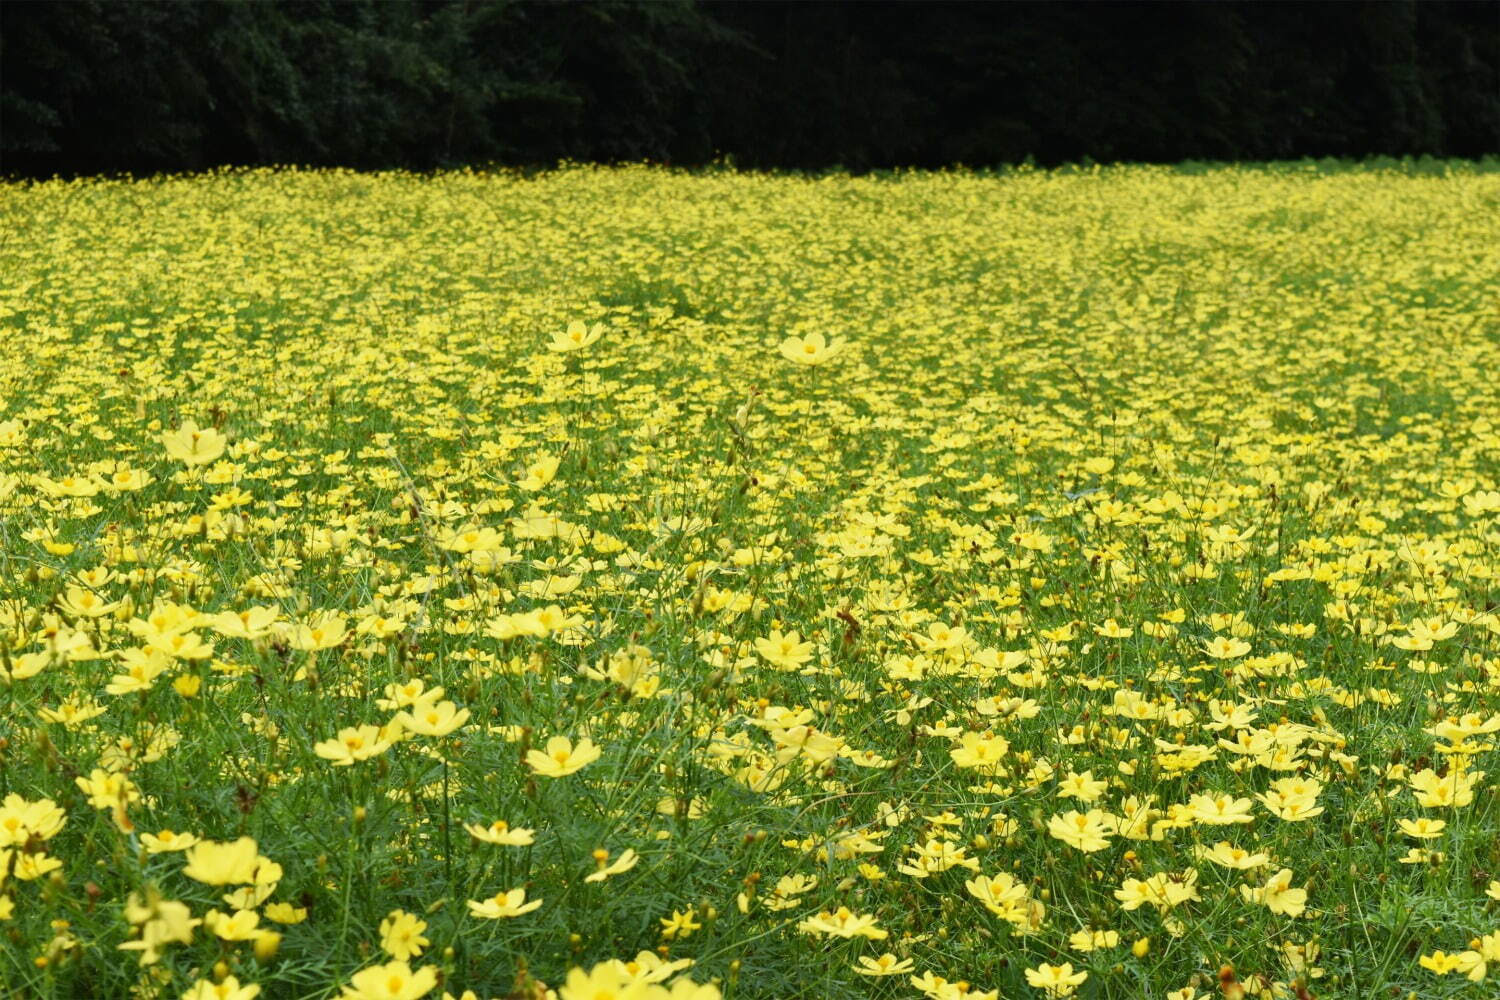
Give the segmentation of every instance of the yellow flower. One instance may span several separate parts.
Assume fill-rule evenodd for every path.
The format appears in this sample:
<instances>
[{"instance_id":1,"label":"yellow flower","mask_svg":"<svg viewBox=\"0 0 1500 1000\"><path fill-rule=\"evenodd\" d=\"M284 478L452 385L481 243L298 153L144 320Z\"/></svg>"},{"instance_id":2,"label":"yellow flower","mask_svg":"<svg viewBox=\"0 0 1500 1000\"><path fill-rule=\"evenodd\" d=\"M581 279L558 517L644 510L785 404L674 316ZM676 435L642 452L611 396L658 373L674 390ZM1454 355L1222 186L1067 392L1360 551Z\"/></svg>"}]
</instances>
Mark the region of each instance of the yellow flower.
<instances>
[{"instance_id":1,"label":"yellow flower","mask_svg":"<svg viewBox=\"0 0 1500 1000\"><path fill-rule=\"evenodd\" d=\"M1270 790L1258 796L1267 809L1283 821L1296 822L1307 820L1323 813L1325 808L1317 804L1317 798L1323 790L1322 782L1300 777L1288 777L1272 782Z\"/></svg>"},{"instance_id":2,"label":"yellow flower","mask_svg":"<svg viewBox=\"0 0 1500 1000\"><path fill-rule=\"evenodd\" d=\"M602 882L614 875L622 873L631 869L639 863L639 855L632 849L626 848L614 862L606 864L608 853L601 850L594 853L599 869L585 877L585 882L590 883Z\"/></svg>"},{"instance_id":3,"label":"yellow flower","mask_svg":"<svg viewBox=\"0 0 1500 1000\"><path fill-rule=\"evenodd\" d=\"M542 900L525 901L526 893L524 887L500 892L494 896L479 902L471 900L466 903L473 916L488 919L513 918L538 909L542 904Z\"/></svg>"},{"instance_id":4,"label":"yellow flower","mask_svg":"<svg viewBox=\"0 0 1500 1000\"><path fill-rule=\"evenodd\" d=\"M876 958L861 955L854 970L861 975L878 977L904 974L913 971L914 963L910 958L902 959L891 953L887 952Z\"/></svg>"},{"instance_id":5,"label":"yellow flower","mask_svg":"<svg viewBox=\"0 0 1500 1000\"><path fill-rule=\"evenodd\" d=\"M1221 841L1210 848L1199 846L1195 852L1197 856L1227 868L1245 870L1265 865L1270 863L1270 855L1263 853L1252 853L1232 845L1225 841Z\"/></svg>"},{"instance_id":6,"label":"yellow flower","mask_svg":"<svg viewBox=\"0 0 1500 1000\"><path fill-rule=\"evenodd\" d=\"M632 979L620 969L617 963L605 962L596 965L588 972L578 968L571 969L558 993L559 1000L654 1000L652 984Z\"/></svg>"},{"instance_id":7,"label":"yellow flower","mask_svg":"<svg viewBox=\"0 0 1500 1000\"><path fill-rule=\"evenodd\" d=\"M108 602L92 591L76 586L69 586L64 594L57 599L58 606L73 617L98 618L110 613L121 606L120 601Z\"/></svg>"},{"instance_id":8,"label":"yellow flower","mask_svg":"<svg viewBox=\"0 0 1500 1000\"><path fill-rule=\"evenodd\" d=\"M225 437L213 428L199 428L193 420L187 420L176 430L162 433L162 442L169 456L190 466L205 465L213 462L223 454L227 443Z\"/></svg>"},{"instance_id":9,"label":"yellow flower","mask_svg":"<svg viewBox=\"0 0 1500 1000\"><path fill-rule=\"evenodd\" d=\"M1069 947L1073 950L1086 953L1097 950L1116 947L1121 943L1120 934L1113 930L1097 930L1081 929L1069 937Z\"/></svg>"},{"instance_id":10,"label":"yellow flower","mask_svg":"<svg viewBox=\"0 0 1500 1000\"><path fill-rule=\"evenodd\" d=\"M826 362L841 352L845 343L840 339L829 342L821 332L814 332L804 337L788 336L779 346L780 354L789 360L802 365L813 366Z\"/></svg>"},{"instance_id":11,"label":"yellow flower","mask_svg":"<svg viewBox=\"0 0 1500 1000\"><path fill-rule=\"evenodd\" d=\"M242 986L236 977L228 976L221 982L216 983L208 979L199 979L185 992L181 995L181 1000L253 1000L260 995L261 987L255 984L247 984Z\"/></svg>"},{"instance_id":12,"label":"yellow flower","mask_svg":"<svg viewBox=\"0 0 1500 1000\"><path fill-rule=\"evenodd\" d=\"M177 833L169 829L165 829L156 834L143 833L140 838L143 845L149 854L155 854L185 850L198 843L200 838L192 834Z\"/></svg>"},{"instance_id":13,"label":"yellow flower","mask_svg":"<svg viewBox=\"0 0 1500 1000\"><path fill-rule=\"evenodd\" d=\"M1470 949L1458 955L1458 969L1472 981L1481 981L1487 977L1489 963L1500 963L1500 931L1496 931L1479 938L1472 939L1469 943Z\"/></svg>"},{"instance_id":14,"label":"yellow flower","mask_svg":"<svg viewBox=\"0 0 1500 1000\"><path fill-rule=\"evenodd\" d=\"M258 961L263 965L268 963L278 953L283 935L278 932L270 930L260 930L254 937L252 951Z\"/></svg>"},{"instance_id":15,"label":"yellow flower","mask_svg":"<svg viewBox=\"0 0 1500 1000\"><path fill-rule=\"evenodd\" d=\"M326 614L308 623L296 626L287 637L287 643L294 649L305 651L315 651L333 648L341 644L347 635L347 623L339 614Z\"/></svg>"},{"instance_id":16,"label":"yellow flower","mask_svg":"<svg viewBox=\"0 0 1500 1000\"><path fill-rule=\"evenodd\" d=\"M75 785L89 797L89 802L94 808L104 810L139 801L140 793L137 787L123 774L113 774L95 767L87 778L79 777L75 779Z\"/></svg>"},{"instance_id":17,"label":"yellow flower","mask_svg":"<svg viewBox=\"0 0 1500 1000\"><path fill-rule=\"evenodd\" d=\"M569 323L565 331L554 333L551 341L547 346L548 350L557 353L565 353L579 350L587 347L598 341L605 331L604 325L599 323L587 327L583 322L575 320Z\"/></svg>"},{"instance_id":18,"label":"yellow flower","mask_svg":"<svg viewBox=\"0 0 1500 1000\"><path fill-rule=\"evenodd\" d=\"M430 942L423 934L428 924L415 915L398 909L391 912L382 922L379 928L382 948L395 959L405 961L420 955L422 951Z\"/></svg>"},{"instance_id":19,"label":"yellow flower","mask_svg":"<svg viewBox=\"0 0 1500 1000\"><path fill-rule=\"evenodd\" d=\"M526 763L539 775L556 778L572 774L598 759L603 751L585 736L575 747L570 738L563 736L556 736L549 739L544 750L533 749L527 753Z\"/></svg>"},{"instance_id":20,"label":"yellow flower","mask_svg":"<svg viewBox=\"0 0 1500 1000\"><path fill-rule=\"evenodd\" d=\"M554 480L560 461L559 456L548 454L541 454L534 463L526 467L524 476L518 485L521 489L530 492L534 492L542 489Z\"/></svg>"},{"instance_id":21,"label":"yellow flower","mask_svg":"<svg viewBox=\"0 0 1500 1000\"><path fill-rule=\"evenodd\" d=\"M509 846L526 846L534 843L534 830L525 828L512 828L505 820L498 820L486 827L476 824L467 824L464 829L478 840L493 844Z\"/></svg>"},{"instance_id":22,"label":"yellow flower","mask_svg":"<svg viewBox=\"0 0 1500 1000\"><path fill-rule=\"evenodd\" d=\"M694 959L686 958L668 961L655 952L642 950L632 959L626 961L614 960L608 963L618 970L622 976L631 981L650 984L661 983L677 972L690 967L694 964Z\"/></svg>"},{"instance_id":23,"label":"yellow flower","mask_svg":"<svg viewBox=\"0 0 1500 1000\"><path fill-rule=\"evenodd\" d=\"M1084 802L1092 802L1099 798L1108 788L1108 782L1094 779L1092 770L1088 770L1080 774L1071 772L1059 783L1058 796L1066 798L1076 798Z\"/></svg>"},{"instance_id":24,"label":"yellow flower","mask_svg":"<svg viewBox=\"0 0 1500 1000\"><path fill-rule=\"evenodd\" d=\"M300 923L307 919L308 911L305 907L298 907L292 904L283 902L279 902L266 905L263 912L268 919L284 925L292 925Z\"/></svg>"},{"instance_id":25,"label":"yellow flower","mask_svg":"<svg viewBox=\"0 0 1500 1000\"><path fill-rule=\"evenodd\" d=\"M1248 653L1251 648L1250 644L1239 639L1228 638L1220 636L1204 644L1204 652L1209 656L1216 659L1231 659L1240 657Z\"/></svg>"},{"instance_id":26,"label":"yellow flower","mask_svg":"<svg viewBox=\"0 0 1500 1000\"><path fill-rule=\"evenodd\" d=\"M221 939L227 941L240 941L252 939L256 933L260 916L255 910L239 910L230 915L214 908L206 913L203 919L203 925Z\"/></svg>"},{"instance_id":27,"label":"yellow flower","mask_svg":"<svg viewBox=\"0 0 1500 1000\"><path fill-rule=\"evenodd\" d=\"M1002 872L993 877L981 875L965 883L966 890L992 913L1013 923L1023 923L1027 914L1028 894L1026 886L1007 873Z\"/></svg>"},{"instance_id":28,"label":"yellow flower","mask_svg":"<svg viewBox=\"0 0 1500 1000\"><path fill-rule=\"evenodd\" d=\"M147 966L159 961L165 945L172 943L191 944L194 929L203 921L192 916L189 907L181 902L164 900L152 889L144 894L131 892L124 906L125 917L130 924L139 929L140 937L117 946L122 950L140 951L140 965Z\"/></svg>"},{"instance_id":29,"label":"yellow flower","mask_svg":"<svg viewBox=\"0 0 1500 1000\"><path fill-rule=\"evenodd\" d=\"M879 928L873 916L856 914L847 907L843 906L834 911L822 912L799 922L798 929L808 934L819 934L843 938L861 937L877 940L885 939L888 935L887 931Z\"/></svg>"},{"instance_id":30,"label":"yellow flower","mask_svg":"<svg viewBox=\"0 0 1500 1000\"><path fill-rule=\"evenodd\" d=\"M957 767L976 770L986 774L997 774L1003 769L1005 756L1010 748L1007 739L989 732L979 733L969 731L963 734L957 746L950 749L949 755Z\"/></svg>"},{"instance_id":31,"label":"yellow flower","mask_svg":"<svg viewBox=\"0 0 1500 1000\"><path fill-rule=\"evenodd\" d=\"M334 766L345 766L377 756L389 748L393 742L392 735L382 728L371 725L342 728L334 739L317 742L313 750L318 756L331 761Z\"/></svg>"},{"instance_id":32,"label":"yellow flower","mask_svg":"<svg viewBox=\"0 0 1500 1000\"><path fill-rule=\"evenodd\" d=\"M9 793L0 804L0 848L11 846L21 847L33 839L48 840L57 834L66 822L65 812L50 799L28 801L16 793Z\"/></svg>"},{"instance_id":33,"label":"yellow flower","mask_svg":"<svg viewBox=\"0 0 1500 1000\"><path fill-rule=\"evenodd\" d=\"M757 652L774 666L789 670L796 670L813 658L813 643L804 641L796 630L783 634L780 630L773 629L768 637L756 639L754 644Z\"/></svg>"},{"instance_id":34,"label":"yellow flower","mask_svg":"<svg viewBox=\"0 0 1500 1000\"><path fill-rule=\"evenodd\" d=\"M908 982L930 1000L999 1000L998 990L983 991L974 989L967 981L952 982L929 971L919 976L910 976Z\"/></svg>"},{"instance_id":35,"label":"yellow flower","mask_svg":"<svg viewBox=\"0 0 1500 1000\"><path fill-rule=\"evenodd\" d=\"M106 687L106 693L114 695L127 695L150 690L156 679L172 665L172 659L161 649L149 646L142 648L130 648L120 652L119 660L126 668L125 672L114 676Z\"/></svg>"},{"instance_id":36,"label":"yellow flower","mask_svg":"<svg viewBox=\"0 0 1500 1000\"><path fill-rule=\"evenodd\" d=\"M210 885L253 884L260 858L256 841L248 837L242 837L233 842L201 841L188 849L183 874L199 882Z\"/></svg>"},{"instance_id":37,"label":"yellow flower","mask_svg":"<svg viewBox=\"0 0 1500 1000\"><path fill-rule=\"evenodd\" d=\"M1025 970L1025 977L1028 984L1035 988L1044 989L1048 998L1058 998L1070 996L1075 992L1077 987L1089 977L1086 971L1075 972L1070 963L1055 965L1043 963L1036 968Z\"/></svg>"},{"instance_id":38,"label":"yellow flower","mask_svg":"<svg viewBox=\"0 0 1500 1000\"><path fill-rule=\"evenodd\" d=\"M1430 839L1439 837L1446 826L1446 821L1439 819L1430 819L1423 816L1415 820L1403 819L1398 820L1398 827L1409 836L1419 839Z\"/></svg>"},{"instance_id":39,"label":"yellow flower","mask_svg":"<svg viewBox=\"0 0 1500 1000\"><path fill-rule=\"evenodd\" d=\"M1048 832L1054 837L1075 848L1085 852L1098 851L1108 846L1116 825L1108 813L1095 809L1083 814L1074 809L1065 814L1052 815L1048 824Z\"/></svg>"},{"instance_id":40,"label":"yellow flower","mask_svg":"<svg viewBox=\"0 0 1500 1000\"><path fill-rule=\"evenodd\" d=\"M38 879L62 867L62 861L52 857L44 852L15 853L13 874L16 879L23 881L30 881Z\"/></svg>"},{"instance_id":41,"label":"yellow flower","mask_svg":"<svg viewBox=\"0 0 1500 1000\"><path fill-rule=\"evenodd\" d=\"M268 607L252 607L240 612L226 611L211 617L208 623L214 630L227 637L254 640L270 635L279 616L276 609Z\"/></svg>"},{"instance_id":42,"label":"yellow flower","mask_svg":"<svg viewBox=\"0 0 1500 1000\"><path fill-rule=\"evenodd\" d=\"M432 990L437 984L436 970L429 966L415 971L404 961L393 961L383 965L366 968L351 977L351 984L344 987L341 1000L417 1000Z\"/></svg>"},{"instance_id":43,"label":"yellow flower","mask_svg":"<svg viewBox=\"0 0 1500 1000\"><path fill-rule=\"evenodd\" d=\"M1480 771L1465 771L1455 766L1447 775L1440 777L1430 767L1410 776L1409 785L1414 792L1419 805L1425 808L1463 807L1472 803L1474 787L1486 772Z\"/></svg>"},{"instance_id":44,"label":"yellow flower","mask_svg":"<svg viewBox=\"0 0 1500 1000\"><path fill-rule=\"evenodd\" d=\"M445 692L443 687L426 688L425 681L420 678L414 678L402 684L391 683L386 685L383 690L384 697L377 699L376 706L384 710L395 710L403 708L423 707L440 700Z\"/></svg>"},{"instance_id":45,"label":"yellow flower","mask_svg":"<svg viewBox=\"0 0 1500 1000\"><path fill-rule=\"evenodd\" d=\"M1262 887L1240 886L1240 892L1246 902L1257 903L1265 906L1273 913L1295 917L1304 912L1307 894L1305 889L1291 887L1292 873L1290 869L1283 868L1269 879Z\"/></svg>"},{"instance_id":46,"label":"yellow flower","mask_svg":"<svg viewBox=\"0 0 1500 1000\"><path fill-rule=\"evenodd\" d=\"M1223 794L1200 794L1192 797L1188 804L1194 822L1210 825L1248 824L1253 822L1251 811L1253 803L1249 798L1235 798L1231 795Z\"/></svg>"},{"instance_id":47,"label":"yellow flower","mask_svg":"<svg viewBox=\"0 0 1500 1000\"><path fill-rule=\"evenodd\" d=\"M659 918L662 926L661 936L667 940L682 939L689 937L692 933L701 928L701 924L696 921L696 912L691 909L680 911L674 911L668 918Z\"/></svg>"},{"instance_id":48,"label":"yellow flower","mask_svg":"<svg viewBox=\"0 0 1500 1000\"><path fill-rule=\"evenodd\" d=\"M448 735L465 724L470 716L469 709L459 709L454 702L447 700L398 713L395 718L402 728L425 736L440 737Z\"/></svg>"}]
</instances>

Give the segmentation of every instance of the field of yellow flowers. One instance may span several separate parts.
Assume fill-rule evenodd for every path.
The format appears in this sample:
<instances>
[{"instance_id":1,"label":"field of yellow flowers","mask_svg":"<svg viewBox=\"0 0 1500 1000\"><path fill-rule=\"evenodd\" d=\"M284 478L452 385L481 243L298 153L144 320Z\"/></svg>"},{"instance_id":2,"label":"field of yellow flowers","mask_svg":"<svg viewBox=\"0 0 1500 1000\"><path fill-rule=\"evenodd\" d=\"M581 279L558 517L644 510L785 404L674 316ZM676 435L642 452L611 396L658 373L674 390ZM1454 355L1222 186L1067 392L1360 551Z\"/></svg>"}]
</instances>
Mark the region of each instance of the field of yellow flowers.
<instances>
[{"instance_id":1,"label":"field of yellow flowers","mask_svg":"<svg viewBox=\"0 0 1500 1000\"><path fill-rule=\"evenodd\" d=\"M1446 166L1147 168L807 177L571 167L536 175L271 171L0 186L0 995L45 1000L437 1000L710 1000L1495 997L1500 958L1500 172Z\"/></svg>"}]
</instances>

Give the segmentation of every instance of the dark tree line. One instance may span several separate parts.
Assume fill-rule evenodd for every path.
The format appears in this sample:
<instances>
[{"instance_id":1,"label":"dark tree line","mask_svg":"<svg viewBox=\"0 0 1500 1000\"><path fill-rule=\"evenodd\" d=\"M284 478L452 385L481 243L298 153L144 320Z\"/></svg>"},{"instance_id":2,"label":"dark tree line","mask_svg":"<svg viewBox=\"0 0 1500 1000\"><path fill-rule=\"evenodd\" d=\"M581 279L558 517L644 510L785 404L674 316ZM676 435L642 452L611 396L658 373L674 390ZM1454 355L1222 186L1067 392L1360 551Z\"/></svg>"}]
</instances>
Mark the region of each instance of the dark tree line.
<instances>
[{"instance_id":1,"label":"dark tree line","mask_svg":"<svg viewBox=\"0 0 1500 1000\"><path fill-rule=\"evenodd\" d=\"M421 168L480 163L547 164L562 158L703 164L725 155L743 166L805 168L1079 161L1157 161L1419 154L1477 156L1500 152L1500 6L1490 2L1200 3L947 3L437 0L246 0L164 2L6 0L0 4L0 157L10 174L172 171L227 164L289 163Z\"/></svg>"}]
</instances>

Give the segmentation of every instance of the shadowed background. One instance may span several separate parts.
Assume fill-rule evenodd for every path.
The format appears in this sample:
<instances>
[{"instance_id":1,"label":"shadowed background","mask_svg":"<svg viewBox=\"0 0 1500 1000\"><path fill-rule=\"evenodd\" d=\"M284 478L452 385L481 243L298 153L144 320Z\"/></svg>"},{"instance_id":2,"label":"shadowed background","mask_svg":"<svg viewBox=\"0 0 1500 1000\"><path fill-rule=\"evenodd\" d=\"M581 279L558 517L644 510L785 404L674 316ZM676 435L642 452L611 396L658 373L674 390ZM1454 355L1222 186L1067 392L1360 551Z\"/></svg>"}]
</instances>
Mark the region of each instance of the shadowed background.
<instances>
[{"instance_id":1,"label":"shadowed background","mask_svg":"<svg viewBox=\"0 0 1500 1000\"><path fill-rule=\"evenodd\" d=\"M360 0L337 2L36 3L11 0L0 6L0 170L13 175L197 169L216 165L281 163L422 168L491 163L542 165L565 159L703 164L727 157L739 166L819 169L1096 161L1171 161L1386 155L1482 156L1500 151L1500 7L1492 3L1172 4L595 2Z\"/></svg>"}]
</instances>

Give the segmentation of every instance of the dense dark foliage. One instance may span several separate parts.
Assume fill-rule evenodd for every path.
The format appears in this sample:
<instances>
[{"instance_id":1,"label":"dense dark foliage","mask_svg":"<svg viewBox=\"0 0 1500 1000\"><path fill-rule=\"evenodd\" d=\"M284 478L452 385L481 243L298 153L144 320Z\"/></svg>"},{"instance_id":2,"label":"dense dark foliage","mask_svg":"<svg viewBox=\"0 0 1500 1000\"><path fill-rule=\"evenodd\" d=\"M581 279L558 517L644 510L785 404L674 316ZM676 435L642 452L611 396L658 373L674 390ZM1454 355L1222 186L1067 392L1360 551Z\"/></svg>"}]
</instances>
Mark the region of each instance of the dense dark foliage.
<instances>
[{"instance_id":1,"label":"dense dark foliage","mask_svg":"<svg viewBox=\"0 0 1500 1000\"><path fill-rule=\"evenodd\" d=\"M10 173L178 170L221 164L292 163L425 167L484 162L551 163L560 158L704 163L724 154L745 166L810 168L1106 160L1258 159L1383 154L1485 155L1500 150L1500 8L1491 3L1440 2L1111 4L955 3L722 3L681 0L545 3L504 0L280 0L179 3L6 0L0 8L0 148Z\"/></svg>"}]
</instances>

